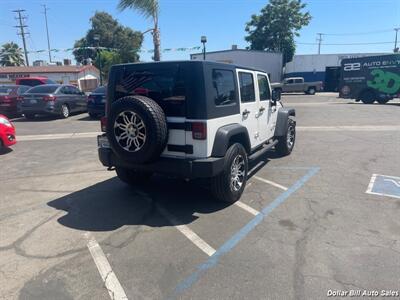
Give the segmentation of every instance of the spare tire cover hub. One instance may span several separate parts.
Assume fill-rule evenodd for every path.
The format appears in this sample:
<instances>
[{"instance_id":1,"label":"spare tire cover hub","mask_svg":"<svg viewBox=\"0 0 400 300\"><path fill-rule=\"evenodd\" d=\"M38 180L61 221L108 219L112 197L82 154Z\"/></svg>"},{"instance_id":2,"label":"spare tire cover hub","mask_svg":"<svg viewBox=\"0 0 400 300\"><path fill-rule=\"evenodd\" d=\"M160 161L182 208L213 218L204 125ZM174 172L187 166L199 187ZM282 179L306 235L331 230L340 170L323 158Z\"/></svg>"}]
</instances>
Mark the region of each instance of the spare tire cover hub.
<instances>
[{"instance_id":1,"label":"spare tire cover hub","mask_svg":"<svg viewBox=\"0 0 400 300\"><path fill-rule=\"evenodd\" d=\"M136 152L142 148L146 141L146 127L141 117L136 113L132 111L124 111L119 114L115 120L114 125L114 131L115 137L119 145L124 149L129 152Z\"/></svg>"}]
</instances>

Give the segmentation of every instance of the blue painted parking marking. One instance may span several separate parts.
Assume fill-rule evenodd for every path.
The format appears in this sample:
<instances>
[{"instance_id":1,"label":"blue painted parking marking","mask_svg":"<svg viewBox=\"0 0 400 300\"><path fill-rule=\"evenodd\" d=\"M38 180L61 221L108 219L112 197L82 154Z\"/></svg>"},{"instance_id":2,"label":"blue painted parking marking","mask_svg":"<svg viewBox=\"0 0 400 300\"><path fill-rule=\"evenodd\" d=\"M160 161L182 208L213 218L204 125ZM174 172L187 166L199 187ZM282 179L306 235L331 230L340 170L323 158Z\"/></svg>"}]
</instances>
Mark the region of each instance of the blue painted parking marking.
<instances>
[{"instance_id":1,"label":"blue painted parking marking","mask_svg":"<svg viewBox=\"0 0 400 300\"><path fill-rule=\"evenodd\" d=\"M400 199L400 177L392 176L385 175L373 174L367 189L366 193L371 194L389 197L396 198Z\"/></svg>"},{"instance_id":2,"label":"blue painted parking marking","mask_svg":"<svg viewBox=\"0 0 400 300\"><path fill-rule=\"evenodd\" d=\"M190 288L205 274L207 270L216 266L222 256L228 253L244 238L276 208L288 199L290 195L297 191L299 189L312 177L319 171L319 167L307 168L308 172L285 191L282 193L273 201L268 205L262 209L262 211L236 233L228 240L207 260L197 266L195 271L180 283L176 287L171 298L173 299L179 297L179 295Z\"/></svg>"}]
</instances>

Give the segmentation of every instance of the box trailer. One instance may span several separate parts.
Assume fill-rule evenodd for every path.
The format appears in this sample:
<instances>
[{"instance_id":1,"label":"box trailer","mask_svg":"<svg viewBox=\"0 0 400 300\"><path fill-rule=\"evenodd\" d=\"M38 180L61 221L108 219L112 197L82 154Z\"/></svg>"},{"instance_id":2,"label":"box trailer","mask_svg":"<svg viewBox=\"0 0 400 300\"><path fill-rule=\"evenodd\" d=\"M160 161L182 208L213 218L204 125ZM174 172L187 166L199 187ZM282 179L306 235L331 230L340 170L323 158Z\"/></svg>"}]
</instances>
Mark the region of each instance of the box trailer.
<instances>
[{"instance_id":1,"label":"box trailer","mask_svg":"<svg viewBox=\"0 0 400 300\"><path fill-rule=\"evenodd\" d=\"M371 104L376 101L381 104L385 104L390 100L399 96L400 92L400 54L392 54L390 55L384 55L364 57L347 59L343 59L341 63L341 76L339 88L339 97L361 101L366 104Z\"/></svg>"}]
</instances>

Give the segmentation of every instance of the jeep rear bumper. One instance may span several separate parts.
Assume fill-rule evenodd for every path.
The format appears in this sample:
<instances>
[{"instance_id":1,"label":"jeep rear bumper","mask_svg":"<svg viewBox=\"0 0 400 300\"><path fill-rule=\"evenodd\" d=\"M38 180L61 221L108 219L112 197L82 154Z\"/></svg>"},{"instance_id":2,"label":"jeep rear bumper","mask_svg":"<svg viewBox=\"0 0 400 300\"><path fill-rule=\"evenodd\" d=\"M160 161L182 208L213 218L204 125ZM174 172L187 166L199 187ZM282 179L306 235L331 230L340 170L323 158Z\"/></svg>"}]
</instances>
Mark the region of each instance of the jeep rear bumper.
<instances>
[{"instance_id":1,"label":"jeep rear bumper","mask_svg":"<svg viewBox=\"0 0 400 300\"><path fill-rule=\"evenodd\" d=\"M99 158L102 164L107 167L121 167L129 169L146 171L163 174L176 176L191 179L212 177L220 173L223 169L224 161L224 157L213 157L202 159L192 159L170 158L162 157L156 161L144 164L138 164L127 161L120 158L116 155L113 152L110 148L99 147L98 150Z\"/></svg>"}]
</instances>

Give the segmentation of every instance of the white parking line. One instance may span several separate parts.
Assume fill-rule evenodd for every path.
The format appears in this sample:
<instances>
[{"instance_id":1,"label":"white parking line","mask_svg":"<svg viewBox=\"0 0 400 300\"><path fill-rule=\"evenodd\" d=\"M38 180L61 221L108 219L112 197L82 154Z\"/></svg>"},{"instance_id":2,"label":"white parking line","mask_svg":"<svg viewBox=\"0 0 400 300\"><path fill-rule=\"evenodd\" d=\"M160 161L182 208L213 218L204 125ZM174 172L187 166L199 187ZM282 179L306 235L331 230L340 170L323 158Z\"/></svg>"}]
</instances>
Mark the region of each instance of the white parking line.
<instances>
[{"instance_id":1,"label":"white parking line","mask_svg":"<svg viewBox=\"0 0 400 300\"><path fill-rule=\"evenodd\" d=\"M28 141L47 140L62 139L66 139L73 138L71 139L78 138L90 138L95 137L100 134L102 133L100 132L79 132L77 133L70 133L50 134L30 135L18 135L17 138L18 141Z\"/></svg>"},{"instance_id":2,"label":"white parking line","mask_svg":"<svg viewBox=\"0 0 400 300\"><path fill-rule=\"evenodd\" d=\"M252 178L254 178L260 181L271 185L286 191L288 188L284 186L274 182L257 176L253 176Z\"/></svg>"},{"instance_id":3,"label":"white parking line","mask_svg":"<svg viewBox=\"0 0 400 300\"><path fill-rule=\"evenodd\" d=\"M179 225L180 223L178 220L165 209L159 205L157 204L156 206L158 211L178 230L187 238L201 250L209 256L211 256L217 251L202 239L193 231L187 226L185 225Z\"/></svg>"},{"instance_id":4,"label":"white parking line","mask_svg":"<svg viewBox=\"0 0 400 300\"><path fill-rule=\"evenodd\" d=\"M248 205L240 201L236 201L234 204L239 207L246 211L255 216L259 214L259 211L258 211L254 209Z\"/></svg>"},{"instance_id":5,"label":"white parking line","mask_svg":"<svg viewBox=\"0 0 400 300\"><path fill-rule=\"evenodd\" d=\"M349 126L296 126L296 130L301 131L370 131L400 131L400 125L351 125Z\"/></svg>"},{"instance_id":6,"label":"white parking line","mask_svg":"<svg viewBox=\"0 0 400 300\"><path fill-rule=\"evenodd\" d=\"M87 233L86 236L90 238L88 242L87 246L95 263L105 285L111 298L118 300L128 299L123 288L122 287L111 267L111 266L104 253L97 241Z\"/></svg>"}]
</instances>

